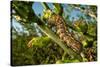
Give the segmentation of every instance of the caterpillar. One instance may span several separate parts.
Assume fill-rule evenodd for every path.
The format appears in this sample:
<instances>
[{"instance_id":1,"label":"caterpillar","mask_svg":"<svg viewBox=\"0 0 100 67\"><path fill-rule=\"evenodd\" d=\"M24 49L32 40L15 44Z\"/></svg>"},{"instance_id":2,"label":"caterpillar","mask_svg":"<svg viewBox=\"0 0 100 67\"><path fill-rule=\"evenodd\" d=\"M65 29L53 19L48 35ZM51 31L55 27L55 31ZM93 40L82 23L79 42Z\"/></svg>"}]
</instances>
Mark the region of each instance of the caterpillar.
<instances>
[{"instance_id":1,"label":"caterpillar","mask_svg":"<svg viewBox=\"0 0 100 67\"><path fill-rule=\"evenodd\" d=\"M82 50L82 44L74 38L68 30L68 28L65 24L65 22L63 18L62 17L62 16L55 14L53 14L48 17L49 18L46 17L48 23L52 25L56 26L58 37L59 35L59 38L67 44L67 46L74 50L75 52L80 53ZM48 13L48 12L47 11L47 13Z\"/></svg>"}]
</instances>

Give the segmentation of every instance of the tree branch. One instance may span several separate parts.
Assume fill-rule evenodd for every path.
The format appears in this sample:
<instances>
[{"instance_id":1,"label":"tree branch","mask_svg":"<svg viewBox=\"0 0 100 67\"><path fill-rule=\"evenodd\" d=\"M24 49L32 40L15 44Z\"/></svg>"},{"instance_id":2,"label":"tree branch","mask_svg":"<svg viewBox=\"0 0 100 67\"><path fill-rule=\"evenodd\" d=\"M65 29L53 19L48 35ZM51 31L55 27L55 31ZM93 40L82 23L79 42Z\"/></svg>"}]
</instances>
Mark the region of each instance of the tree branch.
<instances>
[{"instance_id":1,"label":"tree branch","mask_svg":"<svg viewBox=\"0 0 100 67\"><path fill-rule=\"evenodd\" d=\"M47 4L43 2L44 3L41 3L45 10L46 9L50 9Z\"/></svg>"},{"instance_id":2,"label":"tree branch","mask_svg":"<svg viewBox=\"0 0 100 67\"><path fill-rule=\"evenodd\" d=\"M38 25L39 29L44 33L56 43L67 53L71 56L75 56L73 57L76 58L80 61L82 61L82 56L81 58L80 54L75 53L72 49L64 45L67 45L65 44L60 40L58 36L57 36L50 30L49 29L46 25Z\"/></svg>"}]
</instances>

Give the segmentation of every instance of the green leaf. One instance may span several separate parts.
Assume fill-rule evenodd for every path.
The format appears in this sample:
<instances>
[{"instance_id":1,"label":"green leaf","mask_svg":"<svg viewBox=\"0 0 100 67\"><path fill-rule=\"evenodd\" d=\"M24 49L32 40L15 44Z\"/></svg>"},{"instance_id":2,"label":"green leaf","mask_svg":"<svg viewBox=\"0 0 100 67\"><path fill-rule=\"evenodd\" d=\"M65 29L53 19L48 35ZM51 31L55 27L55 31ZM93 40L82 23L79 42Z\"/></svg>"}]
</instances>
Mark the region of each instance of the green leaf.
<instances>
[{"instance_id":1,"label":"green leaf","mask_svg":"<svg viewBox=\"0 0 100 67\"><path fill-rule=\"evenodd\" d=\"M79 32L86 33L88 29L88 25L87 25L86 21L82 20L84 19L80 19L74 22L74 28Z\"/></svg>"},{"instance_id":2,"label":"green leaf","mask_svg":"<svg viewBox=\"0 0 100 67\"><path fill-rule=\"evenodd\" d=\"M29 42L30 43L28 44L33 46L34 45L40 47L46 46L50 43L51 39L47 37L35 37Z\"/></svg>"},{"instance_id":3,"label":"green leaf","mask_svg":"<svg viewBox=\"0 0 100 67\"><path fill-rule=\"evenodd\" d=\"M89 24L88 30L88 34L93 35L91 36L96 36L96 29L97 31L96 27L97 28L95 24Z\"/></svg>"},{"instance_id":4,"label":"green leaf","mask_svg":"<svg viewBox=\"0 0 100 67\"><path fill-rule=\"evenodd\" d=\"M57 59L56 64L60 64L65 63L61 60L58 60Z\"/></svg>"},{"instance_id":5,"label":"green leaf","mask_svg":"<svg viewBox=\"0 0 100 67\"><path fill-rule=\"evenodd\" d=\"M65 63L70 63L81 62L79 60L75 59L69 59L62 61Z\"/></svg>"},{"instance_id":6,"label":"green leaf","mask_svg":"<svg viewBox=\"0 0 100 67\"><path fill-rule=\"evenodd\" d=\"M63 11L63 9L61 5L62 4L56 3L52 4L55 6L53 6L56 14L62 15Z\"/></svg>"}]
</instances>

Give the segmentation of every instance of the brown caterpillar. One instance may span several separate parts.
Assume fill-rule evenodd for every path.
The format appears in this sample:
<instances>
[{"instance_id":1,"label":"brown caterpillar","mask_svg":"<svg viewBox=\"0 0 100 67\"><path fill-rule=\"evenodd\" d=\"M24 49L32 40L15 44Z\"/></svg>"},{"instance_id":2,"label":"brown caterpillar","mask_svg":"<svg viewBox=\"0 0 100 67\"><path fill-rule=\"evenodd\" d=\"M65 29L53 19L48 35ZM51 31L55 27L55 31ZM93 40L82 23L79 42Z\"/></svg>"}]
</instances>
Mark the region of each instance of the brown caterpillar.
<instances>
[{"instance_id":1,"label":"brown caterpillar","mask_svg":"<svg viewBox=\"0 0 100 67\"><path fill-rule=\"evenodd\" d=\"M57 34L59 35L60 39L66 43L68 47L72 48L75 52L80 53L82 50L82 44L74 38L68 30L68 27L64 25L66 24L63 22L65 22L63 18L61 16L54 14L52 15L50 15L52 16L48 18L48 23L56 26L57 30Z\"/></svg>"}]
</instances>

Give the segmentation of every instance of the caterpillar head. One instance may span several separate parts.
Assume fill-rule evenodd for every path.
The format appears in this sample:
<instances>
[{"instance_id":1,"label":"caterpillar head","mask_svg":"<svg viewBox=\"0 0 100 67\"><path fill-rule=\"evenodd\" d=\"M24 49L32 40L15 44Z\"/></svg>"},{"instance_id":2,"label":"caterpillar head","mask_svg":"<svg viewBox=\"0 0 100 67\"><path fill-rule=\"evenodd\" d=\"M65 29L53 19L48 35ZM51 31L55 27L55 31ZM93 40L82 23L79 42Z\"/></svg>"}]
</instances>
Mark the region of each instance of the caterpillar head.
<instances>
[{"instance_id":1,"label":"caterpillar head","mask_svg":"<svg viewBox=\"0 0 100 67\"><path fill-rule=\"evenodd\" d=\"M51 17L52 13L52 11L48 9L49 10L44 10L43 13L43 19L47 20L48 19Z\"/></svg>"},{"instance_id":2,"label":"caterpillar head","mask_svg":"<svg viewBox=\"0 0 100 67\"><path fill-rule=\"evenodd\" d=\"M55 18L55 13L54 13L50 10L44 10L43 15L43 20L46 20L47 21L49 25L55 25L55 22L54 24L56 17Z\"/></svg>"}]
</instances>

